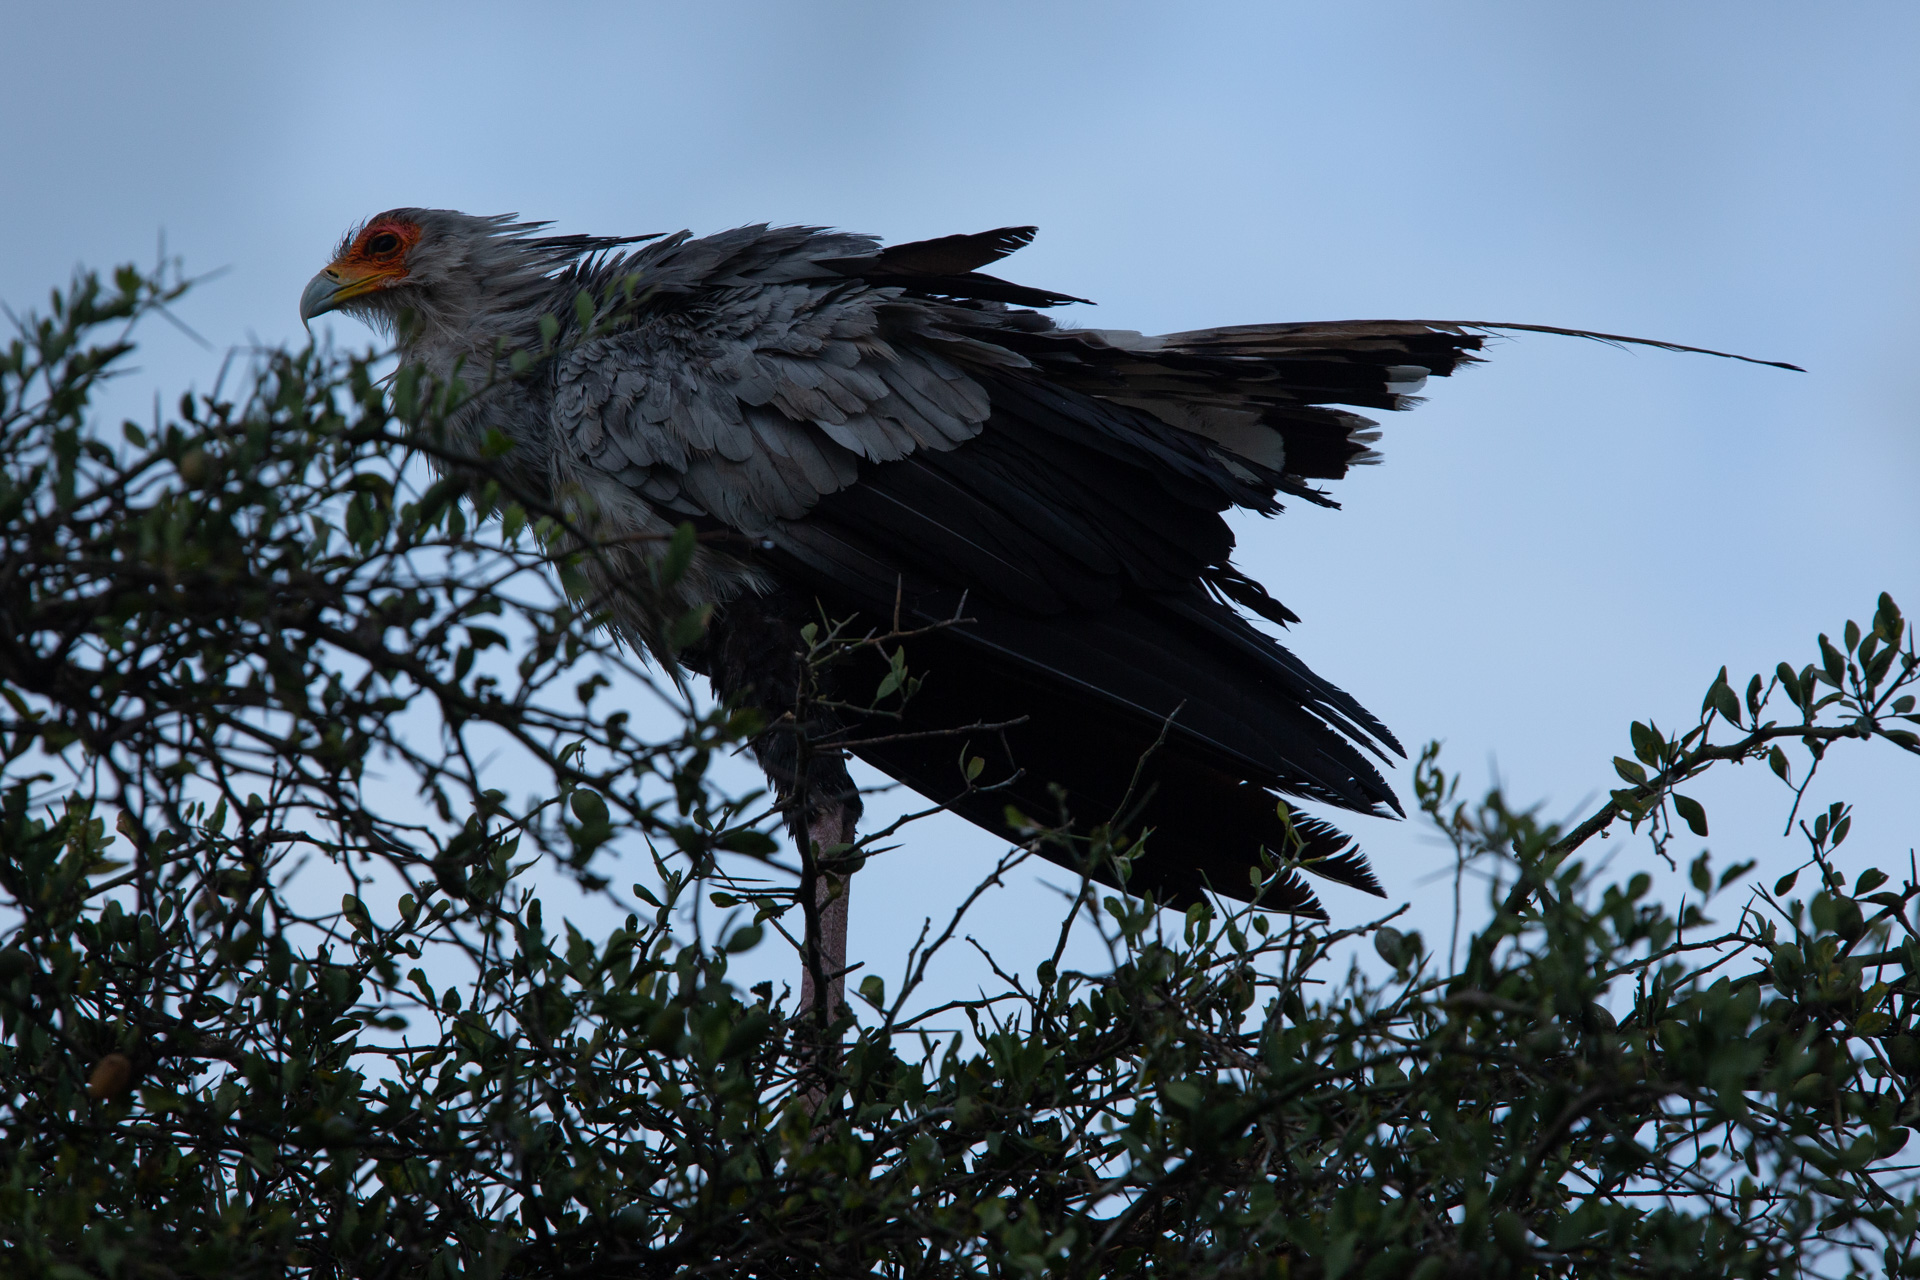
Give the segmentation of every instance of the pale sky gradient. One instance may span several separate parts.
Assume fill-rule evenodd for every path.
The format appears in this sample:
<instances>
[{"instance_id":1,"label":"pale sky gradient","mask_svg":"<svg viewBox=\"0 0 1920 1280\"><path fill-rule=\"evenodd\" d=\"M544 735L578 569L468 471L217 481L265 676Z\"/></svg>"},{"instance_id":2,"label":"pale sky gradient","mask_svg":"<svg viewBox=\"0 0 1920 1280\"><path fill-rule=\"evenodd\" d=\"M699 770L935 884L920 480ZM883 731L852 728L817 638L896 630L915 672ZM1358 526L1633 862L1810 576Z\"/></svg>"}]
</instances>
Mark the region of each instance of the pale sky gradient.
<instances>
[{"instance_id":1,"label":"pale sky gradient","mask_svg":"<svg viewBox=\"0 0 1920 1280\"><path fill-rule=\"evenodd\" d=\"M1041 238L1004 267L1014 279L1099 300L1066 319L1154 332L1238 322L1376 317L1517 320L1629 333L1795 361L1807 374L1531 335L1495 343L1490 364L1430 385L1431 404L1387 422L1386 463L1336 487L1346 509L1243 522L1241 561L1305 618L1287 643L1380 715L1412 749L1436 736L1476 786L1495 762L1514 796L1566 812L1606 789L1630 719L1688 720L1723 661L1737 682L1785 657L1809 661L1813 634L1868 615L1883 588L1920 616L1920 437L1912 388L1920 330L1920 7L1882 3L845 4L685 5L34 5L12 11L0 58L0 301L33 306L76 265L150 259L159 233L192 271L230 268L181 309L214 344L299 341L296 298L348 223L393 204L520 212L578 232L712 231L750 221L825 223L901 239L1033 222ZM854 955L891 953L924 913L951 905L997 851L994 840L953 822L864 872L854 906ZM1854 764L1843 751L1811 798L1862 803L1844 862L1904 867L1920 826L1920 769ZM1754 777L1702 786L1718 856L1784 861L1781 795ZM1407 824L1359 824L1383 881L1433 936L1444 929L1438 852ZM209 383L220 358L154 326L126 403ZM995 932L1016 949L1050 930L1055 900L1025 882L997 895ZM1336 887L1324 895L1339 922L1355 923L1375 904ZM340 319L336 340L361 346L370 335Z\"/></svg>"}]
</instances>

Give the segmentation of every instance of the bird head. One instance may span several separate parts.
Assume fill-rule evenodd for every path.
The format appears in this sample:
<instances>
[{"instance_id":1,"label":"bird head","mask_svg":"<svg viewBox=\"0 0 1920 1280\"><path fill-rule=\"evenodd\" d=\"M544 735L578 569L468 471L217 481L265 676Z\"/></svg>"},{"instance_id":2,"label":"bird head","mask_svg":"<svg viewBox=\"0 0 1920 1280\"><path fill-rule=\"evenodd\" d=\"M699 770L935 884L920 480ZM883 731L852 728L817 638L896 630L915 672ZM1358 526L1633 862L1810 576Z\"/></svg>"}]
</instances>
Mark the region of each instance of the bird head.
<instances>
[{"instance_id":1,"label":"bird head","mask_svg":"<svg viewBox=\"0 0 1920 1280\"><path fill-rule=\"evenodd\" d=\"M422 227L409 210L397 210L379 215L348 235L331 263L311 279L300 298L300 314L304 323L330 311L343 309L372 320L375 312L385 317L393 315L395 304L420 287L411 258L422 239Z\"/></svg>"},{"instance_id":2,"label":"bird head","mask_svg":"<svg viewBox=\"0 0 1920 1280\"><path fill-rule=\"evenodd\" d=\"M310 280L299 300L303 323L338 309L385 330L393 330L403 313L440 312L463 295L472 294L485 272L475 270L475 248L500 240L502 230L508 245L518 239L510 233L533 229L515 222L513 216L481 218L446 210L398 208L377 215L348 233L337 249L333 261Z\"/></svg>"},{"instance_id":3,"label":"bird head","mask_svg":"<svg viewBox=\"0 0 1920 1280\"><path fill-rule=\"evenodd\" d=\"M387 332L400 331L403 349L420 337L491 339L532 324L544 308L557 271L601 251L655 237L537 236L546 222L520 222L517 215L476 216L449 210L398 208L378 214L345 235L331 263L312 278L301 295L300 313L303 323L338 309ZM401 326L402 316L410 316L415 323Z\"/></svg>"}]
</instances>

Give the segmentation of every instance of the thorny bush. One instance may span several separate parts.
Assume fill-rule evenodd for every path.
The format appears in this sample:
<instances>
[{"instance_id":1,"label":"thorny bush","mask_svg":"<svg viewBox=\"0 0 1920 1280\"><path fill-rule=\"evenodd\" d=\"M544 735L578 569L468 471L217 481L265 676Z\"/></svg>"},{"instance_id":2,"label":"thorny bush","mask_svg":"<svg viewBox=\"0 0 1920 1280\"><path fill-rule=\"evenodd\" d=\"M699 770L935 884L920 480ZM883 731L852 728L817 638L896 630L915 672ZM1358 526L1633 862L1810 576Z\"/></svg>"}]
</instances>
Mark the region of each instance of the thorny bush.
<instances>
[{"instance_id":1,"label":"thorny bush","mask_svg":"<svg viewBox=\"0 0 1920 1280\"><path fill-rule=\"evenodd\" d=\"M1088 883L1067 906L1054 958L970 1000L929 995L928 959L959 934L972 897L908 956L896 991L867 975L828 1055L794 1028L786 993L729 980L742 951L801 932L765 796L720 787L708 767L760 727L642 669L605 635L563 515L502 487L478 458L433 479L434 430L459 391L372 379L366 359L269 352L241 395L185 397L171 419L106 431L89 398L131 349L127 328L180 294L179 280L125 269L108 284L83 276L0 354L0 759L0 1270L14 1277L1175 1276L1920 1275L1920 1193L1903 1149L1920 1113L1920 959L1914 871L1841 870L1851 813L1840 803L1801 822L1808 862L1770 887L1739 889L1747 865L1692 864L1695 899L1675 914L1640 876L1613 884L1581 860L1586 841L1623 822L1666 847L1708 815L1678 787L1725 763L1764 760L1800 800L1814 767L1843 744L1916 754L1914 637L1891 599L1816 654L1737 687L1722 670L1683 732L1635 723L1616 789L1588 820L1565 830L1492 795L1468 804L1429 748L1415 779L1421 808L1467 867L1494 873L1490 918L1453 962L1384 922L1342 932L1248 908L1170 913ZM544 917L529 872L545 864L628 912L605 938ZM1125 867L1131 837L1104 824L1068 829L1036 819L996 875L1052 840ZM1392 976L1310 980L1353 935L1368 935ZM1070 930L1098 930L1111 962L1094 973L1064 965ZM639 592L670 589L693 547L683 529ZM826 628L816 660L859 642Z\"/></svg>"}]
</instances>

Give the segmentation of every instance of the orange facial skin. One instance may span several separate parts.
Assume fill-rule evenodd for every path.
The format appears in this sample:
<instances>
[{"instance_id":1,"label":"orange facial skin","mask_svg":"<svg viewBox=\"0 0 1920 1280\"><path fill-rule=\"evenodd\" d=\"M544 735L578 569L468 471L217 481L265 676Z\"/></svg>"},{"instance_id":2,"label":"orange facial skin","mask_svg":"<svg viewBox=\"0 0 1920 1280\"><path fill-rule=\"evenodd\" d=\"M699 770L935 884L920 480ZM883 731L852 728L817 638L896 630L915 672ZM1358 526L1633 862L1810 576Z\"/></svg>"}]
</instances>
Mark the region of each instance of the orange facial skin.
<instances>
[{"instance_id":1,"label":"orange facial skin","mask_svg":"<svg viewBox=\"0 0 1920 1280\"><path fill-rule=\"evenodd\" d=\"M419 226L399 220L382 220L371 223L352 236L343 250L321 274L339 286L329 300L329 309L351 299L395 284L406 278L405 258L420 236Z\"/></svg>"}]
</instances>

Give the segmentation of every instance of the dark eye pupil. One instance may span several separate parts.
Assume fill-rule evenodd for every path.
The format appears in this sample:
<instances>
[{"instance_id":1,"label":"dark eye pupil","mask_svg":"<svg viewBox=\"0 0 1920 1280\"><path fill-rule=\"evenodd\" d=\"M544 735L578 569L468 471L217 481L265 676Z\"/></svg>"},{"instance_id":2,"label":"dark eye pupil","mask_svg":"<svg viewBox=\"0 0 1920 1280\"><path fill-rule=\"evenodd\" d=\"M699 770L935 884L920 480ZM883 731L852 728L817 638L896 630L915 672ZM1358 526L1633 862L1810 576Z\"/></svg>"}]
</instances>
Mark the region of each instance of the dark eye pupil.
<instances>
[{"instance_id":1,"label":"dark eye pupil","mask_svg":"<svg viewBox=\"0 0 1920 1280\"><path fill-rule=\"evenodd\" d=\"M376 255L390 253L399 246L399 238L392 233L382 233L373 237L368 244L368 251Z\"/></svg>"}]
</instances>

